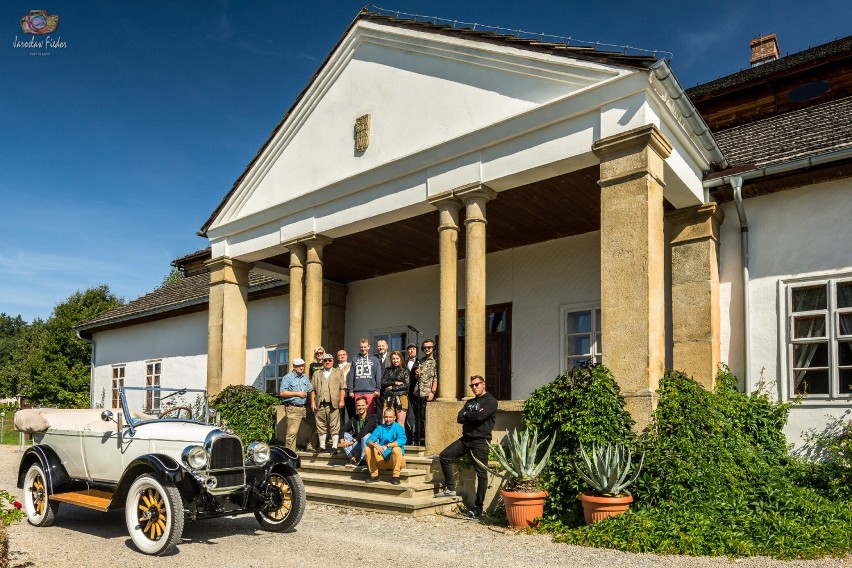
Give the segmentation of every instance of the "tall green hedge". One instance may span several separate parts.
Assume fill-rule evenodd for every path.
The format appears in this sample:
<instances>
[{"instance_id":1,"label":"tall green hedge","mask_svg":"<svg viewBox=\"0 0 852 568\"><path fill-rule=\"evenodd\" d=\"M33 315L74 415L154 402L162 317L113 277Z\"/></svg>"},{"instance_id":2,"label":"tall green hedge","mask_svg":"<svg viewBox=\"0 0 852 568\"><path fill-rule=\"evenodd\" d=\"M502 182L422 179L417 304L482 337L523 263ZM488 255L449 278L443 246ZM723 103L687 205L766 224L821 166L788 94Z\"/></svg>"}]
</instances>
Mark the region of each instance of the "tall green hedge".
<instances>
[{"instance_id":1,"label":"tall green hedge","mask_svg":"<svg viewBox=\"0 0 852 568\"><path fill-rule=\"evenodd\" d=\"M555 434L557 438L548 464L542 474L540 482L549 492L545 513L550 518L560 518L572 523L582 519L582 510L577 498L583 482L572 465L580 459L580 444L630 441L634 436L632 429L634 422L624 408L624 401L614 377L607 367L600 365L591 367L573 369L533 392L524 404L523 419L526 427L538 429L540 440Z\"/></svg>"},{"instance_id":2,"label":"tall green hedge","mask_svg":"<svg viewBox=\"0 0 852 568\"><path fill-rule=\"evenodd\" d=\"M546 520L545 529L555 532L557 540L575 544L608 547L637 552L740 556L759 555L787 558L809 558L852 553L852 501L847 497L831 498L802 480L802 464L789 457L783 431L791 404L773 402L766 393L743 394L736 389L736 378L724 367L718 376L716 391L711 393L682 373L668 372L661 381L658 405L649 428L638 442L646 454L643 472L632 489L635 500L630 513L589 527L579 526L566 518Z\"/></svg>"},{"instance_id":3,"label":"tall green hedge","mask_svg":"<svg viewBox=\"0 0 852 568\"><path fill-rule=\"evenodd\" d=\"M275 405L280 404L277 398L253 387L242 385L232 385L225 388L210 401L211 407L219 411L223 422L227 428L235 432L242 440L244 445L254 441L270 442L274 433L274 423Z\"/></svg>"}]
</instances>

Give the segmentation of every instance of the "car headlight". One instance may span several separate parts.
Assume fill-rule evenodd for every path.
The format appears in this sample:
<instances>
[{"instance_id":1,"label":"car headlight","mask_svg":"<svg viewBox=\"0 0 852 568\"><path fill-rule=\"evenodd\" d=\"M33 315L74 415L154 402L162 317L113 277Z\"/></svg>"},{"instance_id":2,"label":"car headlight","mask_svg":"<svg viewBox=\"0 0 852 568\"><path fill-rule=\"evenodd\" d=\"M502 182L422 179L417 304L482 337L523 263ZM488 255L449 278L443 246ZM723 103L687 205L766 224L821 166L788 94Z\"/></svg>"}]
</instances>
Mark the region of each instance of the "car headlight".
<instances>
[{"instance_id":1,"label":"car headlight","mask_svg":"<svg viewBox=\"0 0 852 568\"><path fill-rule=\"evenodd\" d=\"M252 442L247 449L247 459L258 465L262 465L269 461L270 457L270 449L269 445L263 442Z\"/></svg>"},{"instance_id":2,"label":"car headlight","mask_svg":"<svg viewBox=\"0 0 852 568\"><path fill-rule=\"evenodd\" d=\"M208 452L202 446L189 446L182 451L182 460L185 465L192 470L198 470L203 468L207 465L209 458Z\"/></svg>"}]
</instances>

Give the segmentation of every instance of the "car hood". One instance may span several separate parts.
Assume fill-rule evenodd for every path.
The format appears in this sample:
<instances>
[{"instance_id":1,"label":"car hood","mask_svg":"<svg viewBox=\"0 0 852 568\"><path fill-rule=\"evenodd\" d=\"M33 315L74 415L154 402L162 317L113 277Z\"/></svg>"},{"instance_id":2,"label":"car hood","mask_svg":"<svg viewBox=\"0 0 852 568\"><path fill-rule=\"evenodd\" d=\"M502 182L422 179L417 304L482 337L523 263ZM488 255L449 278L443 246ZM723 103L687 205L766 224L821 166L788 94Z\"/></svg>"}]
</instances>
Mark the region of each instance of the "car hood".
<instances>
[{"instance_id":1,"label":"car hood","mask_svg":"<svg viewBox=\"0 0 852 568\"><path fill-rule=\"evenodd\" d=\"M135 428L134 440L148 440L154 443L159 442L169 443L180 442L187 444L203 444L208 434L213 431L222 430L218 427L190 422L163 420L165 421L154 421L138 424Z\"/></svg>"}]
</instances>

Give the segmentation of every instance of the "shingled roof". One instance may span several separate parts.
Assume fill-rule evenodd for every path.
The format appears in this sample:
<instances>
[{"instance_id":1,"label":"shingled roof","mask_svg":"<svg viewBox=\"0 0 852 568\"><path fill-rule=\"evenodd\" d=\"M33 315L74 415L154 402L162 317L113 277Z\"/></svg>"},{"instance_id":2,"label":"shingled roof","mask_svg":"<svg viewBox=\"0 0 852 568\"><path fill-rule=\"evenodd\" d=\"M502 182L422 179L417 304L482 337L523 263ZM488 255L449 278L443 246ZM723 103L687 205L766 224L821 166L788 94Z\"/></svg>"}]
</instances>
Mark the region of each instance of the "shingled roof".
<instances>
[{"instance_id":1,"label":"shingled roof","mask_svg":"<svg viewBox=\"0 0 852 568\"><path fill-rule=\"evenodd\" d=\"M134 324L207 309L210 283L209 272L183 278L153 291L115 309L83 323L76 327L83 336L121 326L132 320ZM288 287L287 283L277 279L251 272L249 276L249 298L256 297L266 292L278 289L283 293Z\"/></svg>"},{"instance_id":2,"label":"shingled roof","mask_svg":"<svg viewBox=\"0 0 852 568\"><path fill-rule=\"evenodd\" d=\"M687 95L692 99L696 99L721 92L759 82L771 76L777 76L788 72L794 72L803 67L814 63L827 61L836 57L846 57L852 49L852 35L837 40L782 57L776 60L743 70L697 86L686 90Z\"/></svg>"},{"instance_id":3,"label":"shingled roof","mask_svg":"<svg viewBox=\"0 0 852 568\"><path fill-rule=\"evenodd\" d=\"M846 97L723 130L715 133L716 140L732 167L743 166L763 167L844 148L852 147L852 97Z\"/></svg>"}]
</instances>

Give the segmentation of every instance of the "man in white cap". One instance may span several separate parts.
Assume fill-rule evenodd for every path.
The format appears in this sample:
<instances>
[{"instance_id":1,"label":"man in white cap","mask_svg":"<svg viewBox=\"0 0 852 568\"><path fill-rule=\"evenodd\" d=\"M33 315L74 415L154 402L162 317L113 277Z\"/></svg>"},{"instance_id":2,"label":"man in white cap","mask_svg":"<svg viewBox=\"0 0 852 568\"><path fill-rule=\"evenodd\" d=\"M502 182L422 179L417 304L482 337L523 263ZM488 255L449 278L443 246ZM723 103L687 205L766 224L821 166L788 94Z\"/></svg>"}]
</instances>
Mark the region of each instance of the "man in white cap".
<instances>
[{"instance_id":1,"label":"man in white cap","mask_svg":"<svg viewBox=\"0 0 852 568\"><path fill-rule=\"evenodd\" d=\"M314 371L311 381L310 404L315 417L318 439L317 451L326 451L326 443L330 436L332 443L331 453L337 452L340 425L339 420L339 409L344 408L344 398L346 390L346 380L339 368L334 367L334 357L329 353L325 353L322 360L323 367Z\"/></svg>"},{"instance_id":2,"label":"man in white cap","mask_svg":"<svg viewBox=\"0 0 852 568\"><path fill-rule=\"evenodd\" d=\"M299 357L293 360L293 370L282 378L279 389L279 394L285 412L286 422L286 433L285 446L296 452L296 440L299 428L306 415L306 402L308 394L311 390L311 383L305 372L305 361Z\"/></svg>"}]
</instances>

